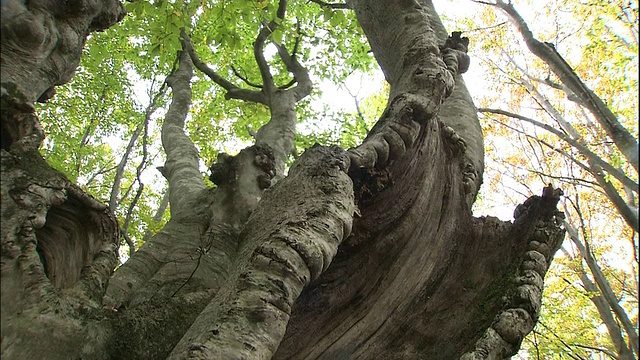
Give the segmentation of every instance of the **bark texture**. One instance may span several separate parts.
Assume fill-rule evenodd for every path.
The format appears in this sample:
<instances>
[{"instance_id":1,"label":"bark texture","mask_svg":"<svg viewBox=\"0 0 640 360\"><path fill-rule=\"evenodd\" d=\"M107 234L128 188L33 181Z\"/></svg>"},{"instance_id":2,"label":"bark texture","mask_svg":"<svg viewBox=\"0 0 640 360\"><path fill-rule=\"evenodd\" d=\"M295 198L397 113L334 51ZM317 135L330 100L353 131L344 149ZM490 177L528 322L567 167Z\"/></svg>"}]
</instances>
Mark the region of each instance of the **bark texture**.
<instances>
[{"instance_id":1,"label":"bark texture","mask_svg":"<svg viewBox=\"0 0 640 360\"><path fill-rule=\"evenodd\" d=\"M49 358L54 359L82 358L98 348L91 348L104 333L92 330L95 309L100 309L101 300L112 272L117 263L117 250L119 243L119 229L116 221L107 206L88 196L59 172L52 169L42 158L38 151L43 135L33 107L17 89L7 86L2 88L1 113L3 122L16 131L6 138L0 151L2 240L1 269L1 308L2 356L11 359Z\"/></svg>"},{"instance_id":2,"label":"bark texture","mask_svg":"<svg viewBox=\"0 0 640 360\"><path fill-rule=\"evenodd\" d=\"M455 33L447 36L430 1L396 0L391 1L355 0L350 2L390 83L392 92L386 110L361 146L347 151L333 147L314 146L293 164L286 178L282 172L295 135L295 103L310 93L311 85L307 71L281 47L278 54L299 85L287 90L277 88L262 52L265 40L280 22L275 20L261 28L253 48L263 82L262 91L242 90L219 76L198 59L184 31L178 69L166 80L172 91L172 101L163 125L162 142L168 157L162 172L168 181L172 220L114 273L119 230L108 208L87 196L48 166L36 152L43 135L30 103L47 87L65 78L60 71L38 84L29 81L40 71L47 71L48 61L32 62L29 71L17 67L15 49L4 46L5 18L3 13L3 60L15 67L6 69L13 78L2 89L2 354L8 358L172 359L283 358L363 359L432 358L499 359L516 352L525 334L532 330L539 311L543 275L563 236L560 214L555 207L561 192L548 186L541 196L531 198L517 209L513 224L492 218L473 219L470 209L482 180L482 136L472 103L460 75L468 66L465 38ZM228 91L228 96L267 105L271 112L270 122L257 133L256 144L233 156L222 153L211 169L215 188L205 187L199 170L197 150L183 129L191 100L190 83L194 66ZM122 5L106 2L85 7L113 15ZM47 8L46 21L68 19ZM286 2L281 0L276 17L284 18ZM86 31L98 28L94 20L85 20Z\"/></svg>"},{"instance_id":3,"label":"bark texture","mask_svg":"<svg viewBox=\"0 0 640 360\"><path fill-rule=\"evenodd\" d=\"M122 19L126 13L124 7L119 0L86 0L64 1L36 0L27 2L20 0L7 0L2 2L1 23L2 30L0 50L1 72L2 82L12 83L17 85L28 101L33 102L37 100L46 101L55 93L54 86L64 84L71 79L79 63L85 41L90 32L104 30Z\"/></svg>"}]
</instances>

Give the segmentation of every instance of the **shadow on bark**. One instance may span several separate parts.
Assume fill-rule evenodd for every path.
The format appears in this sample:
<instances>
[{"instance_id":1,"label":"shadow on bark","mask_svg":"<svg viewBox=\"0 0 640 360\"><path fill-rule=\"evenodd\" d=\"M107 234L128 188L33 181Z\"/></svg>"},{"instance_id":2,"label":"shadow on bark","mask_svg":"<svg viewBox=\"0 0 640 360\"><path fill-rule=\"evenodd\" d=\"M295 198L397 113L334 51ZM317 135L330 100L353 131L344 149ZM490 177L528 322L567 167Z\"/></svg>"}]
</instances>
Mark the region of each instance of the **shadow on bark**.
<instances>
[{"instance_id":1,"label":"shadow on bark","mask_svg":"<svg viewBox=\"0 0 640 360\"><path fill-rule=\"evenodd\" d=\"M548 263L564 236L564 231L560 229L561 215L556 209L559 193L550 188L545 189L546 196L531 198L520 207L515 223L501 221L495 218L472 218L465 201L460 166L453 152L441 138L437 122L432 120L426 126L417 145L379 177L366 175L355 180L368 199L364 204L360 196L360 217L355 220L353 233L342 245L327 272L305 289L294 307L285 337L275 357L299 359L412 358L453 359L475 349L500 352L503 357L517 350L524 336L532 328L539 311L542 282ZM494 329L503 340L502 349L490 350L484 343L474 344L485 335L480 329ZM524 318L524 327L505 327L507 319L514 312ZM371 188L380 192L371 199Z\"/></svg>"}]
</instances>

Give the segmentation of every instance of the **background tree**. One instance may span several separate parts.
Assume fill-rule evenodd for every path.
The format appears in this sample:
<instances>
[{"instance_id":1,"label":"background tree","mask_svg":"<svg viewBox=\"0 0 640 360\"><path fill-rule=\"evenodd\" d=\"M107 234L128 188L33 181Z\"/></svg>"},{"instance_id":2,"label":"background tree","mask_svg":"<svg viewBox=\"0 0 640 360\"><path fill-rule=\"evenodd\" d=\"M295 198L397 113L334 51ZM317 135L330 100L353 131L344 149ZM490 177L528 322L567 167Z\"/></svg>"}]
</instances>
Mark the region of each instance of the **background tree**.
<instances>
[{"instance_id":1,"label":"background tree","mask_svg":"<svg viewBox=\"0 0 640 360\"><path fill-rule=\"evenodd\" d=\"M134 69L141 78L153 80L163 71L169 75L155 87L146 106L130 106L138 123L124 131L134 144L142 135L142 149L135 172L128 175L117 165L109 197L118 199L118 175L143 191L141 173L149 160L150 119L165 85L172 89L160 134L166 158L160 172L167 181L171 219L114 272L122 228L109 209L44 162L37 150L44 137L31 102L49 98L54 86L67 81L75 69L87 34L114 24L125 14L119 2L77 4L80 11L9 0L2 5L14 13L2 17L2 222L2 353L8 358L264 358L308 357L347 358L393 357L494 358L513 355L538 318L543 274L564 236L561 214L555 208L562 192L550 186L518 207L513 224L489 217L473 218L470 210L483 177L482 135L475 109L460 74L468 68L468 39L445 31L430 1L350 1L344 14L326 4L286 3L131 3L130 10L138 16L149 15L143 24L125 35L133 45L148 44L149 65ZM300 55L300 36L307 31L303 19L314 25L323 60L343 56L332 30L360 26L390 86L386 109L360 145L347 151L337 147L313 146L294 162L285 177L283 169L294 144L297 105L309 92L313 60ZM247 108L250 114L270 117L255 133L254 143L233 156L218 152L207 186L200 169L200 156L190 136L206 138L208 131L184 129L193 102L193 115L210 107L203 83L193 81L194 66L225 91L225 98L257 103ZM252 59L251 67L223 72L199 57L235 44L234 60ZM110 115L97 111L96 117L81 123L80 149L88 146L95 124ZM274 41L278 56L271 59L264 54L267 40ZM77 178L86 161L80 150L74 160ZM368 48L350 37L349 46L366 55ZM288 8L302 17L297 27L287 15ZM246 86L228 80L235 72ZM206 42L209 35L219 37L214 47ZM206 27L225 23L226 32ZM95 100L104 103L110 96L105 92ZM117 164L129 163L126 150ZM245 43L253 29L252 47ZM327 73L339 80L340 71ZM304 55L318 54L308 47ZM204 98L192 100L195 92Z\"/></svg>"},{"instance_id":2,"label":"background tree","mask_svg":"<svg viewBox=\"0 0 640 360\"><path fill-rule=\"evenodd\" d=\"M485 67L490 91L480 98L484 115L489 163L502 170L498 173L490 172L490 188L515 202L514 193L528 194L539 185L552 181L559 183L567 195L562 202L567 216L565 224L569 237L552 269L545 295L541 321L532 335L525 340L530 355L542 358L560 358L568 354L573 358L604 356L623 359L637 358L637 300L638 296L637 139L638 98L637 94L638 8L633 2L547 3L546 7L526 8L526 22L511 3L498 2L480 2L486 5L477 19L468 21L466 26L482 29L471 51L481 59ZM481 196L486 206L494 201L489 193Z\"/></svg>"}]
</instances>

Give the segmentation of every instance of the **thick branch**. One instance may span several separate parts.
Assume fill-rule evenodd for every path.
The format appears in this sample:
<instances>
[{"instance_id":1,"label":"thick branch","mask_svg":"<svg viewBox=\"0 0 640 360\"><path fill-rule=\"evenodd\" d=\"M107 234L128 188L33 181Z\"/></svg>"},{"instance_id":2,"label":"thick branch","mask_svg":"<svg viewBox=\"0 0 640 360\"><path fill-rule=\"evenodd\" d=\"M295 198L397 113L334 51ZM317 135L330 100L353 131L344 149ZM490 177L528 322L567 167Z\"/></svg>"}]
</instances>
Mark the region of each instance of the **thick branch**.
<instances>
[{"instance_id":1,"label":"thick branch","mask_svg":"<svg viewBox=\"0 0 640 360\"><path fill-rule=\"evenodd\" d=\"M345 172L348 168L348 158L342 149L316 147L307 151L292 168L289 175L264 196L259 206L250 217L241 238L242 245L239 253L244 257L236 263L242 266L200 315L171 354L170 359L185 359L271 358L282 338L294 303L304 286L327 269L337 251L337 247L351 231L352 217L355 208L351 181Z\"/></svg>"},{"instance_id":2,"label":"thick branch","mask_svg":"<svg viewBox=\"0 0 640 360\"><path fill-rule=\"evenodd\" d=\"M501 0L497 0L494 5L503 10L509 17L523 37L530 51L546 63L559 78L574 94L568 93L568 97L575 94L580 100L580 104L589 109L609 136L614 142L620 151L638 172L638 142L625 127L621 124L613 113L606 105L591 89L586 86L572 68L556 50L552 44L543 43L536 39L526 23L510 2L506 3Z\"/></svg>"},{"instance_id":3,"label":"thick branch","mask_svg":"<svg viewBox=\"0 0 640 360\"><path fill-rule=\"evenodd\" d=\"M556 205L563 192L559 189L555 189L550 185L543 189L542 196L533 196L517 207L514 214L515 221L510 231L513 235L527 233L528 250L521 264L518 276L513 280L517 287L514 292L506 296L506 305L480 339L476 342L473 350L464 354L460 360L500 359L508 357L516 354L525 336L532 331L538 319L541 303L543 284L543 280L555 253L560 247L565 236L565 231L560 226L565 216L556 210Z\"/></svg>"},{"instance_id":4,"label":"thick branch","mask_svg":"<svg viewBox=\"0 0 640 360\"><path fill-rule=\"evenodd\" d=\"M309 95L312 89L312 83L307 69L300 64L295 57L290 56L285 47L275 44L279 54L288 71L294 74L294 78L299 84L294 88L290 90L293 91L296 102Z\"/></svg>"},{"instance_id":5,"label":"thick branch","mask_svg":"<svg viewBox=\"0 0 640 360\"><path fill-rule=\"evenodd\" d=\"M191 102L191 93L190 82L193 72L193 67L189 53L183 50L180 54L179 67L177 71L167 78L166 82L172 89L172 101L166 115L162 129L162 143L166 153L166 160L163 172L169 183L171 213L181 210L184 203L188 203L188 197L205 188L203 180L199 170L199 157L196 149L191 140L184 132L184 126Z\"/></svg>"},{"instance_id":6,"label":"thick branch","mask_svg":"<svg viewBox=\"0 0 640 360\"><path fill-rule=\"evenodd\" d=\"M254 50L254 56L258 65L261 75L265 92L268 97L276 90L276 87L268 64L264 56L263 51L266 39L272 34L284 19L287 4L286 0L280 0L279 3L275 19L266 24L263 24L253 46Z\"/></svg>"}]
</instances>

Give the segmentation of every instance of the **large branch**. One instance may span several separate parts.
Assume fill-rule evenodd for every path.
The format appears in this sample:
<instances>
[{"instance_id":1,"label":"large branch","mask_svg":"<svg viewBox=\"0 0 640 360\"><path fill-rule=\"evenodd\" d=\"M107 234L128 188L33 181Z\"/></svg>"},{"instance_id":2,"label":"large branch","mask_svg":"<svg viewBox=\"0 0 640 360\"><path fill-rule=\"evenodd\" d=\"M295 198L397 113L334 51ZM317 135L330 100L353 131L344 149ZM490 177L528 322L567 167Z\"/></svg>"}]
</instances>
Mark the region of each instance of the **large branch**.
<instances>
[{"instance_id":1,"label":"large branch","mask_svg":"<svg viewBox=\"0 0 640 360\"><path fill-rule=\"evenodd\" d=\"M286 0L280 0L276 14L276 19L273 20L265 24L263 24L253 46L254 56L259 68L265 92L268 98L276 89L273 77L270 71L270 67L265 58L263 51L266 40L276 29L284 19L286 10L287 2Z\"/></svg>"},{"instance_id":2,"label":"large branch","mask_svg":"<svg viewBox=\"0 0 640 360\"><path fill-rule=\"evenodd\" d=\"M504 356L517 350L522 337L532 329L539 311L542 281L547 265L563 236L555 207L560 193L547 187L542 195L528 200L520 210L514 225L492 218L472 219L467 201L467 158L461 157L465 150L465 142L458 133L438 120L442 100L453 90L453 78L466 64L452 64L450 48L440 49L442 44L455 43L455 33L446 41L447 34L435 24L437 16L430 1L350 1L392 88L387 109L362 146L348 151L352 162L350 171L361 215L354 222L354 231L342 246L327 272L305 289L296 305L284 339L275 358L454 358L475 347L476 340L486 328L491 338L477 344L478 355L488 346L490 352ZM455 116L458 109L470 123L475 119L475 109L466 96L460 95L451 103L448 115ZM468 124L469 140L481 145L481 133L472 131L473 124Z\"/></svg>"},{"instance_id":3,"label":"large branch","mask_svg":"<svg viewBox=\"0 0 640 360\"><path fill-rule=\"evenodd\" d=\"M187 199L205 187L199 168L199 155L192 141L184 132L185 121L191 104L191 93L190 82L193 72L193 64L187 51L181 51L179 55L179 68L167 78L166 82L172 89L172 100L162 127L162 143L166 153L166 160L163 172L169 183L171 213L182 210L182 205L188 203Z\"/></svg>"},{"instance_id":4,"label":"large branch","mask_svg":"<svg viewBox=\"0 0 640 360\"><path fill-rule=\"evenodd\" d=\"M515 25L523 37L530 51L546 63L559 78L573 93L568 95L576 95L580 100L580 104L589 109L621 152L638 172L638 142L625 127L621 124L613 113L600 98L588 87L582 81L572 68L556 50L552 44L541 42L535 38L525 21L515 9L511 2L507 3L501 0L497 0L495 5L504 11Z\"/></svg>"},{"instance_id":5,"label":"large branch","mask_svg":"<svg viewBox=\"0 0 640 360\"><path fill-rule=\"evenodd\" d=\"M204 73L206 75L213 81L227 91L225 98L228 99L238 99L257 103L266 104L267 100L262 92L245 89L240 88L221 76L202 61L197 54L189 37L186 33L184 29L181 29L181 36L186 50L190 56L194 66Z\"/></svg>"}]
</instances>

